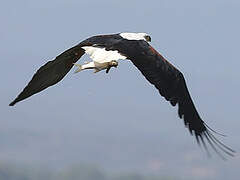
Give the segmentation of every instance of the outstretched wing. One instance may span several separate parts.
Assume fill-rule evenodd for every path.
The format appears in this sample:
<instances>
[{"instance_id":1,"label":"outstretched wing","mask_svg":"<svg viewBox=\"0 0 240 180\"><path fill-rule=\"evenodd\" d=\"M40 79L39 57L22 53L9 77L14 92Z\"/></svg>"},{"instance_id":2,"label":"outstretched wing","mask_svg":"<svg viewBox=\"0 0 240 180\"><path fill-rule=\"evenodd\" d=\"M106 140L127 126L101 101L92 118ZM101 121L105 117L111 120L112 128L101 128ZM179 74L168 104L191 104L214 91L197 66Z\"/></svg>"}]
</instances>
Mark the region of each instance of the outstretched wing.
<instances>
[{"instance_id":1,"label":"outstretched wing","mask_svg":"<svg viewBox=\"0 0 240 180\"><path fill-rule=\"evenodd\" d=\"M84 54L84 50L80 47L82 46L77 45L67 50L58 56L53 60L48 62L39 69L34 75L29 83L17 97L14 101L9 104L11 106L15 105L16 103L25 99L57 83L64 78L64 77L70 70L73 66L73 63L77 62L80 57Z\"/></svg>"},{"instance_id":2,"label":"outstretched wing","mask_svg":"<svg viewBox=\"0 0 240 180\"><path fill-rule=\"evenodd\" d=\"M81 42L77 45L67 50L58 56L53 60L48 62L44 65L36 72L31 80L28 84L23 90L17 97L14 101L9 104L11 106L15 105L16 103L25 99L57 83L63 79L73 66L73 63L77 62L80 58L85 52L85 50L81 47L86 46L92 46L100 44L101 45L105 45L104 48L107 45L111 44L119 40L120 36L115 34L111 35L104 35L94 36L87 39Z\"/></svg>"},{"instance_id":3,"label":"outstretched wing","mask_svg":"<svg viewBox=\"0 0 240 180\"><path fill-rule=\"evenodd\" d=\"M217 133L209 127L207 125L200 117L190 96L183 74L176 68L171 64L153 48L147 43L143 42L137 42L137 45L132 45L133 49L129 48L130 55L128 56L135 66L138 68L148 81L156 87L161 95L174 106L178 103L178 114L180 118L184 120L185 125L189 130L192 135L194 134L198 143L199 144L203 144L206 149L207 149L205 142L206 139L211 146L220 156L224 158L219 150L219 149L228 155L233 156L234 151L219 141L212 133L213 132ZM128 52L123 49L123 52Z\"/></svg>"}]
</instances>

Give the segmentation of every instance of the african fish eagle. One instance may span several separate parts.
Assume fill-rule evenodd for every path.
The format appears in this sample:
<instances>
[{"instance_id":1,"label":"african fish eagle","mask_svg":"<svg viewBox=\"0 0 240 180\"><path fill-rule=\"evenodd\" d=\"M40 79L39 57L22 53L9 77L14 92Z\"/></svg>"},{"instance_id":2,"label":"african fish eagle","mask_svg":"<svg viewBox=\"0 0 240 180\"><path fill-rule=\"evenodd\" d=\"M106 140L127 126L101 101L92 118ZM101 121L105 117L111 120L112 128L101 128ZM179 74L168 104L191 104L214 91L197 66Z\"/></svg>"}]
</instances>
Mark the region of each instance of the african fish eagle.
<instances>
[{"instance_id":1,"label":"african fish eagle","mask_svg":"<svg viewBox=\"0 0 240 180\"><path fill-rule=\"evenodd\" d=\"M151 37L145 33L117 33L119 34L101 35L91 37L81 42L77 45L67 50L58 56L53 60L48 62L39 69L28 84L12 103L8 104L11 106L15 105L16 103L25 99L61 81L75 64L77 67L76 73L85 69L93 69L97 72L106 69L107 73L111 67L118 67L118 59L128 59L136 66L149 82L155 86L163 97L174 107L178 103L178 114L180 118L184 120L184 124L193 136L194 134L199 145L202 144L207 151L206 140L214 150L218 154L223 158L222 152L233 157L235 151L228 147L218 140L212 133L218 133L211 129L200 117L189 94L183 74L154 49L148 42L151 42ZM85 52L90 55L90 57L93 61L80 65L76 63Z\"/></svg>"}]
</instances>

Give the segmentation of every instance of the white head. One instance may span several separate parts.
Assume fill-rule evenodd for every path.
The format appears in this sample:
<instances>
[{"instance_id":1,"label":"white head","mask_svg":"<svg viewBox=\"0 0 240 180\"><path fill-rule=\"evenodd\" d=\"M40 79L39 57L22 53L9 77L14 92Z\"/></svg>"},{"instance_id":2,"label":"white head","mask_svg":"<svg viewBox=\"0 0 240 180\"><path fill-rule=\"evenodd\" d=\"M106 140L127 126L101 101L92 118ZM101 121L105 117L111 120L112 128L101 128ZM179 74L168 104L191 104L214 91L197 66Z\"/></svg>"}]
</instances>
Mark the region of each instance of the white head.
<instances>
[{"instance_id":1,"label":"white head","mask_svg":"<svg viewBox=\"0 0 240 180\"><path fill-rule=\"evenodd\" d=\"M120 33L119 35L123 38L129 40L144 40L148 42L151 42L151 37L146 33Z\"/></svg>"}]
</instances>

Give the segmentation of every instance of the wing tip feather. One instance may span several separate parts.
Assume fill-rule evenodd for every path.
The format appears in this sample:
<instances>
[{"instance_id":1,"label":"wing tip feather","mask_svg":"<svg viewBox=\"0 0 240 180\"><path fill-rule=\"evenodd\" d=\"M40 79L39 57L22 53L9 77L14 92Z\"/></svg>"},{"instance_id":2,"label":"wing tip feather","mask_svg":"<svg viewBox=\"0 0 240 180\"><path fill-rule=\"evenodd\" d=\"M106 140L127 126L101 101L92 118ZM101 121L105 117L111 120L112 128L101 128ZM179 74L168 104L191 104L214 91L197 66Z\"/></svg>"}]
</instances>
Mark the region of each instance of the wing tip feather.
<instances>
[{"instance_id":1,"label":"wing tip feather","mask_svg":"<svg viewBox=\"0 0 240 180\"><path fill-rule=\"evenodd\" d=\"M10 106L14 106L16 103L15 99L14 101L13 101L8 105Z\"/></svg>"},{"instance_id":2,"label":"wing tip feather","mask_svg":"<svg viewBox=\"0 0 240 180\"><path fill-rule=\"evenodd\" d=\"M222 160L226 160L228 159L224 156L227 155L233 157L235 156L236 151L224 144L214 136L211 132L213 132L221 136L222 134L217 132L209 127L210 126L206 126L206 123L203 122L203 123L206 128L205 130L197 134L195 130L195 136L198 144L200 147L202 142L204 148L209 156L210 155L211 155L206 143L205 143L204 139L206 139L208 143L211 147ZM200 136L201 141L200 143L199 138Z\"/></svg>"}]
</instances>

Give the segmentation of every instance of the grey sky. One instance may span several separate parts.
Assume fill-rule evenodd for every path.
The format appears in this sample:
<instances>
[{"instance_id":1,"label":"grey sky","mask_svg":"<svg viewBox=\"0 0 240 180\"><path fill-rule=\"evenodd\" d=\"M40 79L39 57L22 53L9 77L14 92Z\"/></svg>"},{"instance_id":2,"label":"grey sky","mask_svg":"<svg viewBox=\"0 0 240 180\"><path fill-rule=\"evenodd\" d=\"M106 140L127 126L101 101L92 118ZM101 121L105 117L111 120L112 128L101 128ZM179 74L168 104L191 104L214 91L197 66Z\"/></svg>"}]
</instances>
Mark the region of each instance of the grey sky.
<instances>
[{"instance_id":1,"label":"grey sky","mask_svg":"<svg viewBox=\"0 0 240 180\"><path fill-rule=\"evenodd\" d=\"M145 79L135 67L129 62L121 62L117 69L112 69L109 74L102 73L94 74L90 71L73 74L73 70L59 84L44 91L13 107L8 106L9 102L22 90L31 78L34 72L43 64L71 46L92 35L127 31L136 32L148 32L152 38L152 46L183 72L193 99L202 118L213 128L229 136L221 140L239 152L240 148L239 137L239 110L240 74L239 70L240 24L240 0L217 0L207 1L181 0L131 1L127 0L115 1L100 1L96 0L80 1L69 0L35 1L26 0L18 1L9 1L1 2L0 13L0 47L1 63L0 80L2 84L0 88L0 110L1 114L0 127L0 161L7 161L48 165L52 167L82 162L97 164L107 170L137 171L169 175L183 179L234 179L239 175L240 159L239 154L225 163L213 153L213 157L209 159L204 151L199 148L195 140L184 126L182 120L177 118L177 109L171 107ZM89 58L85 56L79 63L83 62Z\"/></svg>"}]
</instances>

